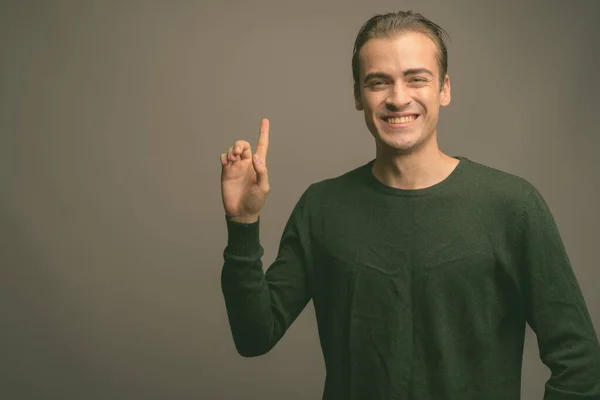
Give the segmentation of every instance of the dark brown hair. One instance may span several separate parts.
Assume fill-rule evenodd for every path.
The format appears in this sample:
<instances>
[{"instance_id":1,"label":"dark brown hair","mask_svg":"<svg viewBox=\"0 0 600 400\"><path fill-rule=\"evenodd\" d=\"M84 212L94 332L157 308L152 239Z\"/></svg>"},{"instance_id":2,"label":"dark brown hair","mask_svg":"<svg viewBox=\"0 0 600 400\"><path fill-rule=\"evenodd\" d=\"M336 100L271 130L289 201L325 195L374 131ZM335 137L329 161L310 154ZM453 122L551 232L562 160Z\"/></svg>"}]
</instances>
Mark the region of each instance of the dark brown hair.
<instances>
[{"instance_id":1,"label":"dark brown hair","mask_svg":"<svg viewBox=\"0 0 600 400\"><path fill-rule=\"evenodd\" d=\"M441 90L448 67L448 58L446 45L443 36L450 37L445 30L420 14L409 11L397 11L384 14L375 15L365 22L361 28L355 41L352 60L352 71L355 91L358 92L359 88L359 60L358 55L360 50L369 39L377 38L391 37L404 32L419 32L428 36L436 45L438 49L437 59L440 76L440 90Z\"/></svg>"}]
</instances>

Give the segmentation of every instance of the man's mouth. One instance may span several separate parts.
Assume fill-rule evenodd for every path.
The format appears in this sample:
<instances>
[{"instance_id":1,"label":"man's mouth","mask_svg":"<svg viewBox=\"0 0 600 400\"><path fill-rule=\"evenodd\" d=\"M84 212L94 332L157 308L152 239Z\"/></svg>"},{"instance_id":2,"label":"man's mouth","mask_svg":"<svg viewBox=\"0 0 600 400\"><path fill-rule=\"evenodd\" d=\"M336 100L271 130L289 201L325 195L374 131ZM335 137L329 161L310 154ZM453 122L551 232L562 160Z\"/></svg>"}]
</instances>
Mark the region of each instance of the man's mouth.
<instances>
[{"instance_id":1,"label":"man's mouth","mask_svg":"<svg viewBox=\"0 0 600 400\"><path fill-rule=\"evenodd\" d=\"M408 115L400 117L384 117L383 120L389 124L394 125L408 125L415 121L419 116L418 114L411 114L413 115Z\"/></svg>"}]
</instances>

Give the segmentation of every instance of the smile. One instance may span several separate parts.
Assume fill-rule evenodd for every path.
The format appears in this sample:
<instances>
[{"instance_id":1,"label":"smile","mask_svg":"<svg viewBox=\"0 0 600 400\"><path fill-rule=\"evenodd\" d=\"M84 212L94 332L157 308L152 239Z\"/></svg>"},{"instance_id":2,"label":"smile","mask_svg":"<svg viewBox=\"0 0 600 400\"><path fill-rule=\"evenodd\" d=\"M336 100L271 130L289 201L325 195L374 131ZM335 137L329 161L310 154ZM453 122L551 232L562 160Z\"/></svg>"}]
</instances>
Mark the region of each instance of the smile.
<instances>
[{"instance_id":1,"label":"smile","mask_svg":"<svg viewBox=\"0 0 600 400\"><path fill-rule=\"evenodd\" d=\"M386 124L391 126L392 127L406 127L410 125L417 119L418 119L419 115L415 114L412 115L410 115L399 117L387 118L383 118L383 121L387 123Z\"/></svg>"}]
</instances>

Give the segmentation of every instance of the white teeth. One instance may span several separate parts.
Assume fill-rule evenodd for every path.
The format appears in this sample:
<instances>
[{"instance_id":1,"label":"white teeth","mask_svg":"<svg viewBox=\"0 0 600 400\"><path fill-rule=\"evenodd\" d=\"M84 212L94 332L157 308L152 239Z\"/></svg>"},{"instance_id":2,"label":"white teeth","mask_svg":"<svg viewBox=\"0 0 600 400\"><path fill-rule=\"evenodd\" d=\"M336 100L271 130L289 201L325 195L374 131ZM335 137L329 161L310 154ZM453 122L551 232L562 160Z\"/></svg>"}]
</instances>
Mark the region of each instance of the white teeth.
<instances>
[{"instance_id":1,"label":"white teeth","mask_svg":"<svg viewBox=\"0 0 600 400\"><path fill-rule=\"evenodd\" d=\"M398 118L389 118L386 120L390 123L395 124L404 124L412 122L416 119L416 116L415 115L411 115L409 116L405 116Z\"/></svg>"}]
</instances>

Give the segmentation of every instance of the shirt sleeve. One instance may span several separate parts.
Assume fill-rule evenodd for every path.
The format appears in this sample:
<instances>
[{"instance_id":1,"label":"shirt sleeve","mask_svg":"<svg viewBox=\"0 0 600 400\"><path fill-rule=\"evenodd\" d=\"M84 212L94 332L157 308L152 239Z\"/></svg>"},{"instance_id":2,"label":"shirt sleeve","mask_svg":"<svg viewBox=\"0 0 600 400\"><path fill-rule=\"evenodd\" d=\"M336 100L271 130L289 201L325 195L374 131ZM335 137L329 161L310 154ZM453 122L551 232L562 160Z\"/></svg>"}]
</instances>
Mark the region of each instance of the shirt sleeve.
<instances>
[{"instance_id":1,"label":"shirt sleeve","mask_svg":"<svg viewBox=\"0 0 600 400\"><path fill-rule=\"evenodd\" d=\"M259 226L260 220L252 224L239 223L226 218L228 233L228 243L223 253L224 261L221 276L221 284L230 326L236 348L239 354L245 357L252 357L264 354L273 348L310 300L307 271L312 261L307 224L307 190L302 195L295 206L282 233L277 257L264 273L262 259L264 252L259 239Z\"/></svg>"},{"instance_id":2,"label":"shirt sleeve","mask_svg":"<svg viewBox=\"0 0 600 400\"><path fill-rule=\"evenodd\" d=\"M544 400L565 400L600 399L600 345L581 291L554 219L547 204L538 191L534 189L530 193L524 208L522 217L522 245L524 281L525 285L524 290L527 320L532 329L536 334L541 361L551 370L551 376L546 383Z\"/></svg>"}]
</instances>

